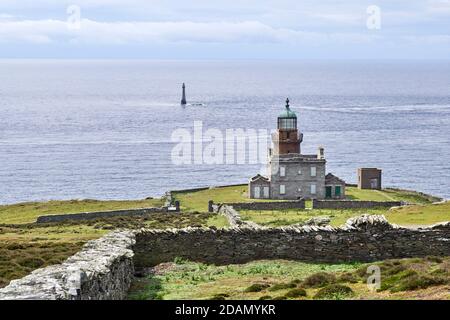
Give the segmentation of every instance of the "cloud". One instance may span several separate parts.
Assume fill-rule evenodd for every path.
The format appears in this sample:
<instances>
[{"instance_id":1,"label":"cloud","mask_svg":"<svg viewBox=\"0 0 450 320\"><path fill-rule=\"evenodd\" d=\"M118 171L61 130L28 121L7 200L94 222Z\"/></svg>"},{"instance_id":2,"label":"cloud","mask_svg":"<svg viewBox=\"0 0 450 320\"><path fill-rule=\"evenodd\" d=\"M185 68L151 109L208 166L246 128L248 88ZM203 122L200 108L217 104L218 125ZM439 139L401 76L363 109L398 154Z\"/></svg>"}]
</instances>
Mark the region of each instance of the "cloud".
<instances>
[{"instance_id":1,"label":"cloud","mask_svg":"<svg viewBox=\"0 0 450 320\"><path fill-rule=\"evenodd\" d=\"M276 58L280 56L334 56L341 52L341 56L364 56L368 52L374 56L396 56L425 55L423 47L427 46L444 56L449 52L450 0L412 0L401 2L382 0L377 2L381 9L381 30L368 30L366 24L368 3L355 0L333 2L328 0L318 2L314 0L250 0L235 2L227 0L197 0L193 2L178 0L76 0L43 0L38 2L30 0L2 0L0 7L0 56L22 56L75 55L75 51L88 57L91 51L100 56L114 53L133 56L138 51L142 51L142 55L171 56L184 56L188 48L193 55L205 56L209 49L212 57L232 55L238 57L242 51L244 57L260 56ZM68 27L66 20L70 15L66 9L71 3L81 7L81 28L74 30ZM136 50L135 44L146 50ZM183 48L183 52L175 53L178 48ZM110 50L110 45L115 46L114 50Z\"/></svg>"},{"instance_id":2,"label":"cloud","mask_svg":"<svg viewBox=\"0 0 450 320\"><path fill-rule=\"evenodd\" d=\"M311 45L334 41L338 42L363 43L373 40L375 37L364 34L350 33L330 33L308 32L284 28L275 28L257 21L229 22L213 22L209 23L184 21L178 22L100 22L82 18L79 30L72 30L66 21L52 20L0 21L0 42L7 43L40 43L63 42L75 44L110 44L115 45L161 43L264 43L287 43L294 44L303 43Z\"/></svg>"}]
</instances>

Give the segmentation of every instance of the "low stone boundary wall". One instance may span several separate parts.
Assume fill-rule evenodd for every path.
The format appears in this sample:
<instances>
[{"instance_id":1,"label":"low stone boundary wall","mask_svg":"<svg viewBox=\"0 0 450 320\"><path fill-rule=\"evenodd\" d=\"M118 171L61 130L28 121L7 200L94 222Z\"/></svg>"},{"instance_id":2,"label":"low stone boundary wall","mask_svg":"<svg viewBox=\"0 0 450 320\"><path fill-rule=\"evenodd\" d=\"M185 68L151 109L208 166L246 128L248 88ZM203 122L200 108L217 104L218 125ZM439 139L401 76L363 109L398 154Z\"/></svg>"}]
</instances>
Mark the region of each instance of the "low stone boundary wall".
<instances>
[{"instance_id":1,"label":"low stone boundary wall","mask_svg":"<svg viewBox=\"0 0 450 320\"><path fill-rule=\"evenodd\" d=\"M220 185L214 186L216 185L214 185L206 187L189 188L185 189L173 190L170 192L177 193L188 193L202 191L210 189L218 188L233 187L241 186L245 188L247 187L247 183L241 183L239 184Z\"/></svg>"},{"instance_id":2,"label":"low stone boundary wall","mask_svg":"<svg viewBox=\"0 0 450 320\"><path fill-rule=\"evenodd\" d=\"M160 213L167 212L167 208L165 207L157 208L153 208L130 209L124 210L106 211L98 212L91 212L68 214L38 216L36 223L48 223L68 221L73 221L90 220L102 218L106 218L120 216L140 216L153 213Z\"/></svg>"},{"instance_id":3,"label":"low stone boundary wall","mask_svg":"<svg viewBox=\"0 0 450 320\"><path fill-rule=\"evenodd\" d=\"M450 256L450 221L425 228L411 229L392 225L382 216L363 215L349 220L344 226L337 228L330 226L294 226L274 228L251 228L247 227L219 229L213 228L193 228L160 230L146 229L113 232L99 239L88 242L81 251L68 259L62 264L39 269L24 278L12 281L8 286L0 290L0 299L125 299L135 269L153 266L163 262L173 261L176 256L195 261L218 264L242 263L260 259L282 259L333 263L357 261L366 262L396 258L421 257L430 255L443 256Z\"/></svg>"},{"instance_id":4,"label":"low stone boundary wall","mask_svg":"<svg viewBox=\"0 0 450 320\"><path fill-rule=\"evenodd\" d=\"M312 199L312 209L350 209L365 208L388 207L388 208L396 206L402 206L407 204L401 201L388 201L384 202L378 201L370 201L348 200L322 200Z\"/></svg>"},{"instance_id":5,"label":"low stone boundary wall","mask_svg":"<svg viewBox=\"0 0 450 320\"><path fill-rule=\"evenodd\" d=\"M36 270L29 275L17 280L13 280L8 286L0 290L0 300L89 300L124 299L130 286L134 273L133 254L132 247L135 242L135 233L131 231L117 231L109 234L99 239L90 241L85 245L81 251L69 258L64 263Z\"/></svg>"},{"instance_id":6,"label":"low stone boundary wall","mask_svg":"<svg viewBox=\"0 0 450 320\"><path fill-rule=\"evenodd\" d=\"M232 206L235 210L276 210L299 209L305 209L305 200L304 199L296 201L275 201L267 202L269 201L257 202L252 202L230 203L223 203L222 205Z\"/></svg>"},{"instance_id":7,"label":"low stone boundary wall","mask_svg":"<svg viewBox=\"0 0 450 320\"><path fill-rule=\"evenodd\" d=\"M231 227L251 227L256 228L260 227L259 225L253 222L249 221L243 221L238 211L235 210L232 206L224 205L220 205L217 209L218 214L224 215L227 219Z\"/></svg>"},{"instance_id":8,"label":"low stone boundary wall","mask_svg":"<svg viewBox=\"0 0 450 320\"><path fill-rule=\"evenodd\" d=\"M429 255L446 256L450 255L450 222L421 229L408 229L389 224L383 216L369 216L365 215L348 221L346 225L340 228L311 226L270 228L233 228L225 229L191 228L176 230L141 230L136 236L136 244L134 248L136 267L152 266L162 262L171 261L176 257L208 263L220 264L243 263L260 259L284 259L314 262L326 262L333 263L357 261L366 262L395 258L420 257Z\"/></svg>"}]
</instances>

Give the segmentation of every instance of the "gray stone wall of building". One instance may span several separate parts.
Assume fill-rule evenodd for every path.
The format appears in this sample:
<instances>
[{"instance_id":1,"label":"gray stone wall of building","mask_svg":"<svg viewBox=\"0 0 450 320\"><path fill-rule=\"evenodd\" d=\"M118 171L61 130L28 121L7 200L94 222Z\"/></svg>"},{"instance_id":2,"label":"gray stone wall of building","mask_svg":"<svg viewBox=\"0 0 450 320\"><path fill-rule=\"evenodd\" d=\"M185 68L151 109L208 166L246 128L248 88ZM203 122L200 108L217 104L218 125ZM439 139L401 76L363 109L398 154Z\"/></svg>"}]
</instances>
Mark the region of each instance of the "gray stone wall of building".
<instances>
[{"instance_id":1,"label":"gray stone wall of building","mask_svg":"<svg viewBox=\"0 0 450 320\"><path fill-rule=\"evenodd\" d=\"M290 201L269 201L253 202L231 203L223 203L223 205L233 206L232 207L237 210L277 210L300 209L305 209L305 200L301 199L302 200Z\"/></svg>"},{"instance_id":2,"label":"gray stone wall of building","mask_svg":"<svg viewBox=\"0 0 450 320\"><path fill-rule=\"evenodd\" d=\"M446 256L450 255L450 222L422 229L408 229L389 224L383 216L363 216L348 220L346 225L340 228L311 226L270 228L236 228L224 229L190 228L178 230L142 230L136 236L136 244L134 248L136 268L154 265L167 261L171 261L177 257L208 263L220 264L241 263L259 259L284 259L317 262L325 262L334 263L356 261L367 262L395 258L420 257L429 255Z\"/></svg>"},{"instance_id":3,"label":"gray stone wall of building","mask_svg":"<svg viewBox=\"0 0 450 320\"><path fill-rule=\"evenodd\" d=\"M402 206L407 204L401 201L384 201L386 202L376 201L342 200L322 200L312 199L312 209L353 209L362 208L391 207Z\"/></svg>"},{"instance_id":4,"label":"gray stone wall of building","mask_svg":"<svg viewBox=\"0 0 450 320\"><path fill-rule=\"evenodd\" d=\"M381 190L382 188L382 170L377 168L358 168L357 172L358 178L358 188L361 189L377 189ZM371 180L374 179L376 183L375 182L375 186L372 186Z\"/></svg>"},{"instance_id":5,"label":"gray stone wall of building","mask_svg":"<svg viewBox=\"0 0 450 320\"><path fill-rule=\"evenodd\" d=\"M82 250L69 258L63 263L36 270L29 275L17 280L13 280L8 286L0 290L0 300L114 300L124 299L130 286L134 273L133 253L132 248L135 242L135 233L131 231L117 231L109 234L99 239L90 241L84 246Z\"/></svg>"},{"instance_id":6,"label":"gray stone wall of building","mask_svg":"<svg viewBox=\"0 0 450 320\"><path fill-rule=\"evenodd\" d=\"M324 160L315 160L311 162L307 161L296 161L292 162L280 160L280 162L273 161L270 163L271 169L271 197L274 199L290 199L292 200L302 198L316 198L321 199L325 198L325 180L326 168ZM280 176L280 172L279 167L285 167L285 177ZM312 195L311 190L311 184L316 184L316 193ZM285 185L285 195L280 194L280 185ZM311 176L311 167L316 167L316 176Z\"/></svg>"},{"instance_id":7,"label":"gray stone wall of building","mask_svg":"<svg viewBox=\"0 0 450 320\"><path fill-rule=\"evenodd\" d=\"M250 181L248 185L248 190L249 198L253 199L260 198L265 199L263 198L268 198L268 199L272 198L271 185L270 181L256 180L258 181ZM259 187L260 189L260 193L258 198L255 194L255 187ZM268 188L268 195L266 196L264 188Z\"/></svg>"},{"instance_id":8,"label":"gray stone wall of building","mask_svg":"<svg viewBox=\"0 0 450 320\"><path fill-rule=\"evenodd\" d=\"M36 223L50 223L68 221L73 221L90 220L102 218L107 218L119 216L140 216L149 214L154 213L159 213L168 212L166 207L157 208L156 206L152 208L131 209L123 210L108 211L96 212L91 212L68 214L38 216Z\"/></svg>"}]
</instances>

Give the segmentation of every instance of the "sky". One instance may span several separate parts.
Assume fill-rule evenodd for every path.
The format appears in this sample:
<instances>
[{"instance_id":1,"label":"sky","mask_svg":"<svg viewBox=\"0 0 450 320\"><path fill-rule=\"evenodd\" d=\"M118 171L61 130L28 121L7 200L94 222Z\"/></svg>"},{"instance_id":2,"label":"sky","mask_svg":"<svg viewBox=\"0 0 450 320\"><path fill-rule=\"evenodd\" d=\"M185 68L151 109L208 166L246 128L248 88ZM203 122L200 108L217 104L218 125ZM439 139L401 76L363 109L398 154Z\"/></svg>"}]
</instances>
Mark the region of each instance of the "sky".
<instances>
[{"instance_id":1,"label":"sky","mask_svg":"<svg viewBox=\"0 0 450 320\"><path fill-rule=\"evenodd\" d=\"M349 0L345 1L313 0L143 0L0 0L0 58L40 58L93 59L97 58L150 59L450 59L450 0Z\"/></svg>"}]
</instances>

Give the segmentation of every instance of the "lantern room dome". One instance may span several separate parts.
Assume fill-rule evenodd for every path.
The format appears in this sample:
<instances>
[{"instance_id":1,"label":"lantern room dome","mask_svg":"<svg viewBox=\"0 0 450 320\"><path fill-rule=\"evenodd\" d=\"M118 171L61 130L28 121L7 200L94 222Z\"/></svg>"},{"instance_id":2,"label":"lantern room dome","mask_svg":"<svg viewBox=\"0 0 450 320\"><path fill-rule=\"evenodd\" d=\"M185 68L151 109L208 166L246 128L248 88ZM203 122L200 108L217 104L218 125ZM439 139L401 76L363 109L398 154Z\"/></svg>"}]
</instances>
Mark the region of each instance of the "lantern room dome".
<instances>
[{"instance_id":1,"label":"lantern room dome","mask_svg":"<svg viewBox=\"0 0 450 320\"><path fill-rule=\"evenodd\" d=\"M289 103L289 99L286 99L286 110L280 114L279 114L278 118L297 118L297 116L295 112L290 109Z\"/></svg>"},{"instance_id":2,"label":"lantern room dome","mask_svg":"<svg viewBox=\"0 0 450 320\"><path fill-rule=\"evenodd\" d=\"M289 99L286 99L286 110L278 116L278 129L281 130L296 130L297 128L297 118L296 113L291 110L290 111L289 103Z\"/></svg>"}]
</instances>

